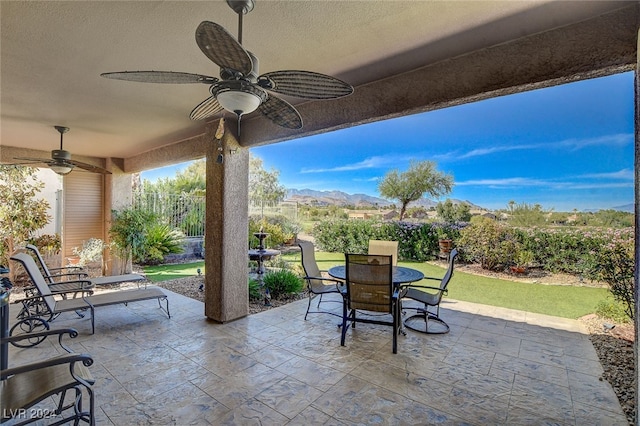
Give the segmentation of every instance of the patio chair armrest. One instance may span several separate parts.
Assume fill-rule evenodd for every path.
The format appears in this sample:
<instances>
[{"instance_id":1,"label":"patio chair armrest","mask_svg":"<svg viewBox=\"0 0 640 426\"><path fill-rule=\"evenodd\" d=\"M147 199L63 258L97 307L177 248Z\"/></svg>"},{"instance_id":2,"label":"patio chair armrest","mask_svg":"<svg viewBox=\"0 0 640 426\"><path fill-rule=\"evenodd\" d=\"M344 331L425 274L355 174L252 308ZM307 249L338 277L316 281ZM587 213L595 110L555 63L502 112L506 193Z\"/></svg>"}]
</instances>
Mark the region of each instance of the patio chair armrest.
<instances>
[{"instance_id":1,"label":"patio chair armrest","mask_svg":"<svg viewBox=\"0 0 640 426\"><path fill-rule=\"evenodd\" d=\"M412 288L421 289L425 289L436 290L440 291L441 289L438 287L429 286L412 284L407 284L409 285L404 285L403 284L402 289Z\"/></svg>"},{"instance_id":2,"label":"patio chair armrest","mask_svg":"<svg viewBox=\"0 0 640 426\"><path fill-rule=\"evenodd\" d=\"M43 330L45 331L27 333L23 334L10 336L6 337L0 339L0 343L10 343L17 342L23 340L35 338L40 337L45 337L53 335L59 335L58 339L61 345L64 349L64 347L61 342L63 335L68 334L70 338L74 338L78 336L78 330L71 328L62 328L64 329Z\"/></svg>"},{"instance_id":3,"label":"patio chair armrest","mask_svg":"<svg viewBox=\"0 0 640 426\"><path fill-rule=\"evenodd\" d=\"M0 377L3 380L10 376L22 373L45 368L63 364L71 364L71 375L75 377L73 370L73 364L80 361L85 366L91 366L93 363L93 359L89 354L77 353L71 353L71 354L55 357L42 361L32 363L11 368L5 370L1 370Z\"/></svg>"},{"instance_id":4,"label":"patio chair armrest","mask_svg":"<svg viewBox=\"0 0 640 426\"><path fill-rule=\"evenodd\" d=\"M304 276L303 279L308 280L312 279L315 280L328 281L334 284L342 284L343 282L334 278L322 277L308 276Z\"/></svg>"},{"instance_id":5,"label":"patio chair armrest","mask_svg":"<svg viewBox=\"0 0 640 426\"><path fill-rule=\"evenodd\" d=\"M20 303L23 303L38 299L40 299L43 297L39 294L37 294L37 295L25 297L24 298L15 300L12 302L10 302L16 304ZM32 288L28 288L31 290L38 290L34 287Z\"/></svg>"},{"instance_id":6,"label":"patio chair armrest","mask_svg":"<svg viewBox=\"0 0 640 426\"><path fill-rule=\"evenodd\" d=\"M86 293L92 293L92 289L79 289L81 290L62 291L58 291L52 294L52 296L62 295L67 294L75 294L79 292ZM33 296L27 297L13 301L12 303L21 303L24 305L25 302L28 302L34 300L43 298L42 294L38 294Z\"/></svg>"},{"instance_id":7,"label":"patio chair armrest","mask_svg":"<svg viewBox=\"0 0 640 426\"><path fill-rule=\"evenodd\" d=\"M59 267L49 268L48 267L49 271L60 271L67 270L69 271L74 270L78 270L75 272L65 272L68 273L80 273L80 272L84 273L84 267L78 266L66 266L62 267Z\"/></svg>"},{"instance_id":8,"label":"patio chair armrest","mask_svg":"<svg viewBox=\"0 0 640 426\"><path fill-rule=\"evenodd\" d=\"M77 277L76 280L80 280L83 278L89 277L87 273L82 271L77 271L79 272L69 272L61 273L46 275L45 278L55 279L59 278L72 277Z\"/></svg>"},{"instance_id":9,"label":"patio chair armrest","mask_svg":"<svg viewBox=\"0 0 640 426\"><path fill-rule=\"evenodd\" d=\"M94 288L94 285L92 281L83 279L75 279L77 280L72 280L53 283L49 284L49 288L53 290L53 289L57 288L55 286L59 285L76 284L80 284L81 289L84 291L90 291L93 286ZM75 292L72 290L68 290L70 291L63 291L66 292Z\"/></svg>"}]
</instances>

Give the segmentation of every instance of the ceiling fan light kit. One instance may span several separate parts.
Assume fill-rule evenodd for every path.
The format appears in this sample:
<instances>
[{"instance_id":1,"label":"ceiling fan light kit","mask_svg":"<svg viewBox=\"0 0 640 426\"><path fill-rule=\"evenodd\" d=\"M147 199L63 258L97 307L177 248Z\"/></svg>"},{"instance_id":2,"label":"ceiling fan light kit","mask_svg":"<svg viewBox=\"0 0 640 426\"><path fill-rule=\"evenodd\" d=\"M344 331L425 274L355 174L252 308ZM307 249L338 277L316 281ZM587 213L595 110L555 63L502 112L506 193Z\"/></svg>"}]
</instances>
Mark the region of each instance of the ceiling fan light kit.
<instances>
[{"instance_id":1,"label":"ceiling fan light kit","mask_svg":"<svg viewBox=\"0 0 640 426\"><path fill-rule=\"evenodd\" d=\"M266 100L267 96L265 91L242 80L235 80L212 85L210 89L211 93L225 110L235 113L238 117L253 112Z\"/></svg>"},{"instance_id":2,"label":"ceiling fan light kit","mask_svg":"<svg viewBox=\"0 0 640 426\"><path fill-rule=\"evenodd\" d=\"M226 0L229 7L238 14L238 39L234 38L227 30L214 22L204 21L198 25L195 36L196 42L203 53L220 68L220 79L203 75L169 71L128 71L101 73L102 77L113 79L138 82L178 84L189 83L209 84L210 97L201 102L191 111L190 118L196 120L211 117L225 110L235 114L238 120L238 137L240 133L240 122L242 117L257 110L277 125L292 129L300 129L303 125L302 118L297 110L292 105L276 96L274 93L308 99L335 99L351 94L354 90L351 85L334 77L309 71L287 70L271 72L259 76L258 58L242 46L243 16L253 10L255 4L254 0Z\"/></svg>"}]
</instances>

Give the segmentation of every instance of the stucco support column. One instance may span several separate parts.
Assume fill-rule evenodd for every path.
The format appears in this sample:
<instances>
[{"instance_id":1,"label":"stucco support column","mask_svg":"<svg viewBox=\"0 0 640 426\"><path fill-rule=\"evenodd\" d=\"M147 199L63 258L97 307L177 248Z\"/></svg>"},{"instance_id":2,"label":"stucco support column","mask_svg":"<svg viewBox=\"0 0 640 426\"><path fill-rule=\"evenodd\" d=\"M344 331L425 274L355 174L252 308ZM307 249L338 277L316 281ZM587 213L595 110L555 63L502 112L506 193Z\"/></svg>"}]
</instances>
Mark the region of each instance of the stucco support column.
<instances>
[{"instance_id":1,"label":"stucco support column","mask_svg":"<svg viewBox=\"0 0 640 426\"><path fill-rule=\"evenodd\" d=\"M211 141L206 150L206 211L205 236L205 316L219 322L226 322L246 316L249 312L248 295L248 187L249 150L241 147L228 127L222 140L223 150L219 152L219 143L214 137L218 122L207 127L206 138ZM221 152L223 156L223 163L216 161Z\"/></svg>"},{"instance_id":2,"label":"stucco support column","mask_svg":"<svg viewBox=\"0 0 640 426\"><path fill-rule=\"evenodd\" d=\"M634 282L634 322L635 328L634 351L635 375L636 373L635 388L635 412L636 424L638 424L639 414L638 404L640 400L640 364L638 360L639 351L638 346L639 342L639 314L640 310L639 306L640 258L640 156L640 79L639 75L640 67L640 28L636 42L638 48L636 52L636 66L634 82L634 103L635 107L634 114L635 153L634 160L634 191L635 213L635 259Z\"/></svg>"},{"instance_id":3,"label":"stucco support column","mask_svg":"<svg viewBox=\"0 0 640 426\"><path fill-rule=\"evenodd\" d=\"M105 168L113 173L105 175L104 192L104 205L103 209L104 221L104 240L108 245L111 241L109 234L112 223L112 210L117 210L132 205L132 173L123 173L123 162L121 159L107 158L105 164ZM131 260L126 264L120 259L116 257L114 251L107 249L103 252L104 260L104 275L117 275L132 272L132 265Z\"/></svg>"}]
</instances>

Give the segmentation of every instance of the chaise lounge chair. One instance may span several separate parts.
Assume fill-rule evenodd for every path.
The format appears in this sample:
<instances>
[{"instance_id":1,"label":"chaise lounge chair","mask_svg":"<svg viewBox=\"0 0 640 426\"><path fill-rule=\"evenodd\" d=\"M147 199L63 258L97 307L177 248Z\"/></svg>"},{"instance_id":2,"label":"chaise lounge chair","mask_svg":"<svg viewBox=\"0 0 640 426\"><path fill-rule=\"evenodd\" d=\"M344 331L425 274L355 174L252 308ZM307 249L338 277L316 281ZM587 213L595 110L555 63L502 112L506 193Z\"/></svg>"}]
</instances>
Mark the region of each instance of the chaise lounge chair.
<instances>
[{"instance_id":1,"label":"chaise lounge chair","mask_svg":"<svg viewBox=\"0 0 640 426\"><path fill-rule=\"evenodd\" d=\"M37 247L28 243L25 247L31 253L39 268L45 280L50 286L53 285L52 290L56 290L67 291L74 288L67 288L66 281L63 285L56 279L71 279L72 281L83 280L90 280L92 284L97 286L104 285L116 284L124 282L133 282L146 280L144 276L139 274L128 274L90 278L80 267L48 268L42 256ZM57 271L53 274L51 271Z\"/></svg>"},{"instance_id":2,"label":"chaise lounge chair","mask_svg":"<svg viewBox=\"0 0 640 426\"><path fill-rule=\"evenodd\" d=\"M52 292L32 257L25 253L16 253L9 259L21 263L37 290L39 294L16 301L22 303L24 308L28 310L32 306L34 299L43 300L49 318L53 318L60 313L74 311L89 310L91 314L92 335L95 331L95 308L105 306L148 300L157 299L160 307L170 319L169 304L167 296L160 288L152 287L141 289L116 291L94 295L87 295L87 292L82 291L82 297L68 299L56 300ZM166 308L161 305L164 299ZM89 286L91 281L84 281ZM77 293L78 289L71 292ZM26 317L23 321L30 319Z\"/></svg>"}]
</instances>

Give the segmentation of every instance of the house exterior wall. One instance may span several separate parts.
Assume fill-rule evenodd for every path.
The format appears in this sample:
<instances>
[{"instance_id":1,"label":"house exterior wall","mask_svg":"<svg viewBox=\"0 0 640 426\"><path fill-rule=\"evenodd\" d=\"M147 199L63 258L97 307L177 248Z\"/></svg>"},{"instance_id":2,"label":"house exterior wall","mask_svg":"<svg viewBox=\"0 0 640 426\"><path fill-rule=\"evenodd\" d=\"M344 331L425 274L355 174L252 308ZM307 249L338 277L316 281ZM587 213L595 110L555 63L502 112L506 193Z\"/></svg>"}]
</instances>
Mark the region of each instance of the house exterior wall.
<instances>
[{"instance_id":1,"label":"house exterior wall","mask_svg":"<svg viewBox=\"0 0 640 426\"><path fill-rule=\"evenodd\" d=\"M62 177L51 170L47 168L39 168L36 175L38 180L44 183L44 187L40 192L39 197L46 201L49 205L49 209L48 213L51 218L50 223L36 233L37 235L52 234L60 234L62 226L61 218L62 204L62 198L61 200L63 186L62 183Z\"/></svg>"}]
</instances>

